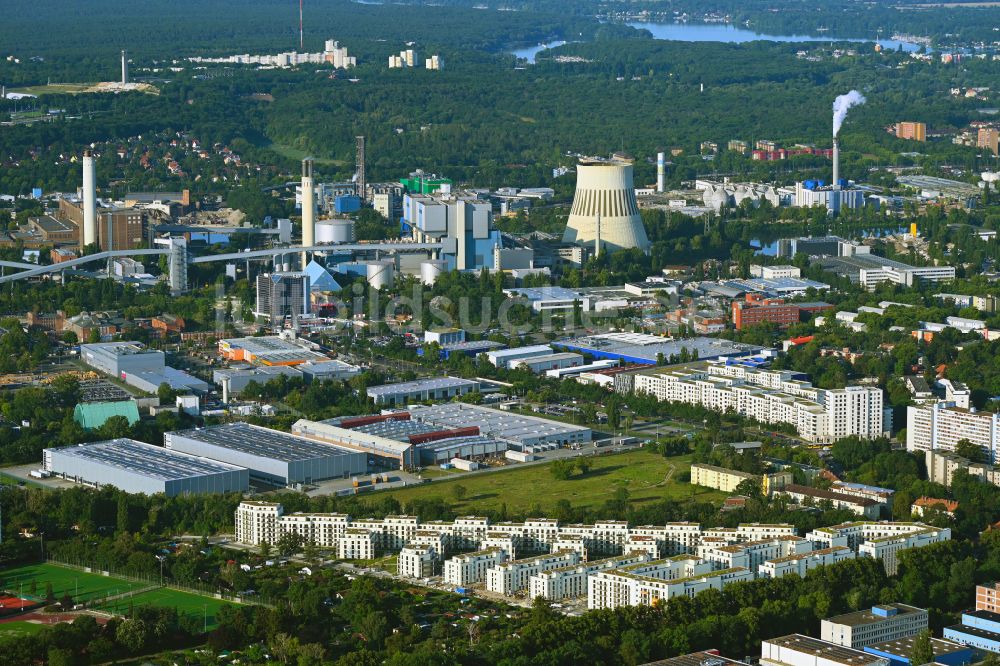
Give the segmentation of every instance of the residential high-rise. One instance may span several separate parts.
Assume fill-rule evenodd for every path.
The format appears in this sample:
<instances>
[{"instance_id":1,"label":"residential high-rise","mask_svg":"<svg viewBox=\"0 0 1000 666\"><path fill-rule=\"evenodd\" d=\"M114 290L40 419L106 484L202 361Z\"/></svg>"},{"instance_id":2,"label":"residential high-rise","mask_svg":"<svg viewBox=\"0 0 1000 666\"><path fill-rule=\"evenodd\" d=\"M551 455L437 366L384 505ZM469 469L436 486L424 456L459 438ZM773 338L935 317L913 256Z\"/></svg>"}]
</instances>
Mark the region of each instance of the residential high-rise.
<instances>
[{"instance_id":1,"label":"residential high-rise","mask_svg":"<svg viewBox=\"0 0 1000 666\"><path fill-rule=\"evenodd\" d=\"M310 312L310 279L307 273L301 272L278 272L267 274L262 274L257 277L257 307L254 315L268 318L272 325L278 324L289 316L294 318Z\"/></svg>"},{"instance_id":2,"label":"residential high-rise","mask_svg":"<svg viewBox=\"0 0 1000 666\"><path fill-rule=\"evenodd\" d=\"M995 155L1000 154L1000 129L994 128L979 128L977 138L977 147L983 148L987 148Z\"/></svg>"},{"instance_id":3,"label":"residential high-rise","mask_svg":"<svg viewBox=\"0 0 1000 666\"><path fill-rule=\"evenodd\" d=\"M633 183L633 159L623 155L616 155L610 159L596 158L582 158L578 163L576 192L563 239L567 243L593 245L597 239L598 223L600 219L600 240L603 247L610 250L637 248L647 251L650 245L639 211Z\"/></svg>"},{"instance_id":4,"label":"residential high-rise","mask_svg":"<svg viewBox=\"0 0 1000 666\"><path fill-rule=\"evenodd\" d=\"M924 452L928 450L954 452L959 441L966 440L982 449L985 461L996 464L1000 447L1000 415L988 412L979 412L959 407L953 402L940 402L932 405L911 406L907 408L907 450Z\"/></svg>"},{"instance_id":5,"label":"residential high-rise","mask_svg":"<svg viewBox=\"0 0 1000 666\"><path fill-rule=\"evenodd\" d=\"M926 142L926 124L921 122L904 121L896 124L895 129L895 134L897 138L922 142Z\"/></svg>"}]
</instances>

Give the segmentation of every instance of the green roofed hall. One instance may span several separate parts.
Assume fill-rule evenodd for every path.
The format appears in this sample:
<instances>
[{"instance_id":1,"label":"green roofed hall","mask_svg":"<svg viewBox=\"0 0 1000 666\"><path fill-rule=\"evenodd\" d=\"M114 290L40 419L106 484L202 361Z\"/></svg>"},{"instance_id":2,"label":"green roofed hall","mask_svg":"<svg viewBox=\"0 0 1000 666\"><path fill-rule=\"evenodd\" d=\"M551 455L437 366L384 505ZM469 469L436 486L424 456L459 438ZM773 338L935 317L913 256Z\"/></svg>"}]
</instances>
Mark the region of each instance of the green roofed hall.
<instances>
[{"instance_id":1,"label":"green roofed hall","mask_svg":"<svg viewBox=\"0 0 1000 666\"><path fill-rule=\"evenodd\" d=\"M74 410L74 420L85 429L95 429L100 427L109 419L115 416L122 416L128 419L129 425L133 425L140 420L137 404L134 400L93 403L82 403L77 405Z\"/></svg>"}]
</instances>

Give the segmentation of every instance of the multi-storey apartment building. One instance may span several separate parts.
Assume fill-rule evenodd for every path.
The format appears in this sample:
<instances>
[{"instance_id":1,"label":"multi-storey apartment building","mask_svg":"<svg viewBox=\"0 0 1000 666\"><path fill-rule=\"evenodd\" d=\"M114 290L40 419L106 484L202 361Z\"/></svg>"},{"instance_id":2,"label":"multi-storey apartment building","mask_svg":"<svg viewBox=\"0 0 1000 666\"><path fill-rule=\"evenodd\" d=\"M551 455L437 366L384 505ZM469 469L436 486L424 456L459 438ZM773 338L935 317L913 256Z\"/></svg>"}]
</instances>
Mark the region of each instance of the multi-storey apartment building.
<instances>
[{"instance_id":1,"label":"multi-storey apartment building","mask_svg":"<svg viewBox=\"0 0 1000 666\"><path fill-rule=\"evenodd\" d=\"M495 593L511 596L527 588L531 577L542 572L561 567L578 564L581 560L579 553L572 551L559 551L554 553L518 560L509 561L494 567L487 571L486 580L486 589Z\"/></svg>"},{"instance_id":2,"label":"multi-storey apartment building","mask_svg":"<svg viewBox=\"0 0 1000 666\"><path fill-rule=\"evenodd\" d=\"M478 583L484 581L489 570L505 562L508 556L501 548L490 548L476 552L458 555L446 561L444 568L444 581L449 584L461 587Z\"/></svg>"},{"instance_id":3,"label":"multi-storey apartment building","mask_svg":"<svg viewBox=\"0 0 1000 666\"><path fill-rule=\"evenodd\" d=\"M627 555L559 567L533 575L529 580L529 594L531 598L541 597L551 601L587 596L588 576L596 572L615 569L649 561L654 558L645 553L635 553Z\"/></svg>"},{"instance_id":4,"label":"multi-storey apartment building","mask_svg":"<svg viewBox=\"0 0 1000 666\"><path fill-rule=\"evenodd\" d=\"M939 402L934 404L911 406L907 407L907 450L912 452L919 451L935 451L954 452L959 441L965 439L981 448L987 461L995 464L1000 450L1000 415L988 412L981 412L956 406L954 402Z\"/></svg>"},{"instance_id":5,"label":"multi-storey apartment building","mask_svg":"<svg viewBox=\"0 0 1000 666\"><path fill-rule=\"evenodd\" d=\"M590 576L588 582L588 609L613 608L624 606L653 605L681 595L692 597L706 589L721 589L730 583L754 579L752 572L743 568L713 570L712 564L689 556L678 557L633 565L610 571L601 571Z\"/></svg>"},{"instance_id":6,"label":"multi-storey apartment building","mask_svg":"<svg viewBox=\"0 0 1000 666\"><path fill-rule=\"evenodd\" d=\"M815 546L827 548L844 545L863 557L871 557L881 560L888 575L894 575L898 568L898 553L904 550L921 547L942 541L951 540L951 531L947 528L938 528L915 522L855 522L828 527L818 528L807 534L806 538L812 540Z\"/></svg>"},{"instance_id":7,"label":"multi-storey apartment building","mask_svg":"<svg viewBox=\"0 0 1000 666\"><path fill-rule=\"evenodd\" d=\"M426 578L432 576L436 573L435 568L437 560L437 553L432 546L408 545L400 551L397 562L397 574L402 577L417 578Z\"/></svg>"},{"instance_id":8,"label":"multi-storey apartment building","mask_svg":"<svg viewBox=\"0 0 1000 666\"><path fill-rule=\"evenodd\" d=\"M826 548L799 553L768 560L760 564L757 570L758 576L764 578L779 578L787 575L794 574L804 577L809 570L820 566L827 566L856 557L855 552L843 546L837 546Z\"/></svg>"},{"instance_id":9,"label":"multi-storey apartment building","mask_svg":"<svg viewBox=\"0 0 1000 666\"><path fill-rule=\"evenodd\" d=\"M883 394L880 388L855 386L838 389L817 389L807 382L796 379L797 373L789 371L767 371L736 365L709 363L699 368L663 369L637 374L634 379L634 390L651 394L661 401L682 402L701 405L714 411L724 412L730 410L765 423L789 423L795 426L801 436L809 441L826 442L849 436L872 438L883 435Z\"/></svg>"}]
</instances>

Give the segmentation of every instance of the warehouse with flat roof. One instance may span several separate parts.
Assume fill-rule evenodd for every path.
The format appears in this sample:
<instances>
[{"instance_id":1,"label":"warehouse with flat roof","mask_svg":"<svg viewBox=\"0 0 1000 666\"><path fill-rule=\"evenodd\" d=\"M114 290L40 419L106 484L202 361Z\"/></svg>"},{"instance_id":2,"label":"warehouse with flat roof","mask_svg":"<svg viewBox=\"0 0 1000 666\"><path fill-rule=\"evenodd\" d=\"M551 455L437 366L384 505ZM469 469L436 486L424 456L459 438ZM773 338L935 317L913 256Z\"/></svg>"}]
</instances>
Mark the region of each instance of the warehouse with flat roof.
<instances>
[{"instance_id":1,"label":"warehouse with flat roof","mask_svg":"<svg viewBox=\"0 0 1000 666\"><path fill-rule=\"evenodd\" d=\"M350 450L361 452L377 466L404 469L412 468L419 465L419 458L412 444L382 436L349 429L354 426L348 424L366 420L366 417L345 419L332 419L328 421L312 421L304 419L297 421L292 427L292 432L299 436L338 446Z\"/></svg>"},{"instance_id":2,"label":"warehouse with flat roof","mask_svg":"<svg viewBox=\"0 0 1000 666\"><path fill-rule=\"evenodd\" d=\"M607 333L572 339L565 339L554 341L553 346L559 349L581 353L597 359L616 359L624 363L634 363L648 365L657 365L659 357L668 360L672 357L680 357L685 349L689 358L704 360L729 357L748 356L764 351L764 347L717 338L698 337L675 340L642 333Z\"/></svg>"},{"instance_id":3,"label":"warehouse with flat roof","mask_svg":"<svg viewBox=\"0 0 1000 666\"><path fill-rule=\"evenodd\" d=\"M340 477L345 478L366 472L368 468L367 456L363 453L329 443L319 442L279 431L243 423L232 423L164 434L165 448L248 468L252 477L283 485L290 485Z\"/></svg>"},{"instance_id":4,"label":"warehouse with flat roof","mask_svg":"<svg viewBox=\"0 0 1000 666\"><path fill-rule=\"evenodd\" d=\"M449 400L454 397L468 394L479 390L480 386L479 382L455 377L435 377L406 382L374 386L367 388L367 395L378 405L406 405L411 403L435 400Z\"/></svg>"},{"instance_id":5,"label":"warehouse with flat roof","mask_svg":"<svg viewBox=\"0 0 1000 666\"><path fill-rule=\"evenodd\" d=\"M249 473L246 468L167 449L126 438L43 450L43 469L63 478L96 487L113 486L130 493L177 495L207 493L244 492L249 489Z\"/></svg>"},{"instance_id":6,"label":"warehouse with flat roof","mask_svg":"<svg viewBox=\"0 0 1000 666\"><path fill-rule=\"evenodd\" d=\"M563 446L569 444L591 442L593 432L588 428L547 419L458 402L426 406L415 406L409 410L412 419L444 429L452 429L477 426L482 436L503 440L525 447Z\"/></svg>"}]
</instances>

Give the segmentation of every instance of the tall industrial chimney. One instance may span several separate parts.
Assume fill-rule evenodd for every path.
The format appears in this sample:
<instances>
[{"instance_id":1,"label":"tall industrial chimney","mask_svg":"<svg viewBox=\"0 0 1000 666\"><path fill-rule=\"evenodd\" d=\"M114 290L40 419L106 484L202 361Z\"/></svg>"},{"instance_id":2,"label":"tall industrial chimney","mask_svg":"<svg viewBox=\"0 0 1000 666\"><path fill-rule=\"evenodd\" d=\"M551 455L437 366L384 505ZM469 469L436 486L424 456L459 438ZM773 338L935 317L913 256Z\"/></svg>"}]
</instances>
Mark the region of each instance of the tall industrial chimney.
<instances>
[{"instance_id":1,"label":"tall industrial chimney","mask_svg":"<svg viewBox=\"0 0 1000 666\"><path fill-rule=\"evenodd\" d=\"M834 191L840 191L839 164L839 141L835 136L833 139L833 153L832 157L833 161L833 187Z\"/></svg>"},{"instance_id":2,"label":"tall industrial chimney","mask_svg":"<svg viewBox=\"0 0 1000 666\"><path fill-rule=\"evenodd\" d=\"M81 238L81 246L87 246L97 242L97 223L96 180L95 158L90 150L85 150L83 154L83 226Z\"/></svg>"},{"instance_id":3,"label":"tall industrial chimney","mask_svg":"<svg viewBox=\"0 0 1000 666\"><path fill-rule=\"evenodd\" d=\"M124 49L121 52L121 81L122 85L128 84L128 66L127 53Z\"/></svg>"},{"instance_id":4,"label":"tall industrial chimney","mask_svg":"<svg viewBox=\"0 0 1000 666\"><path fill-rule=\"evenodd\" d=\"M363 202L367 200L366 162L365 145L365 136L356 136L356 168L358 195Z\"/></svg>"},{"instance_id":5,"label":"tall industrial chimney","mask_svg":"<svg viewBox=\"0 0 1000 666\"><path fill-rule=\"evenodd\" d=\"M315 194L313 176L313 159L306 157L302 163L301 195L302 209L302 247L308 247L315 244ZM304 269L307 263L306 251L302 252L302 268Z\"/></svg>"},{"instance_id":6,"label":"tall industrial chimney","mask_svg":"<svg viewBox=\"0 0 1000 666\"><path fill-rule=\"evenodd\" d=\"M665 152L659 152L657 156L657 180L656 191L662 194L665 190Z\"/></svg>"}]
</instances>

